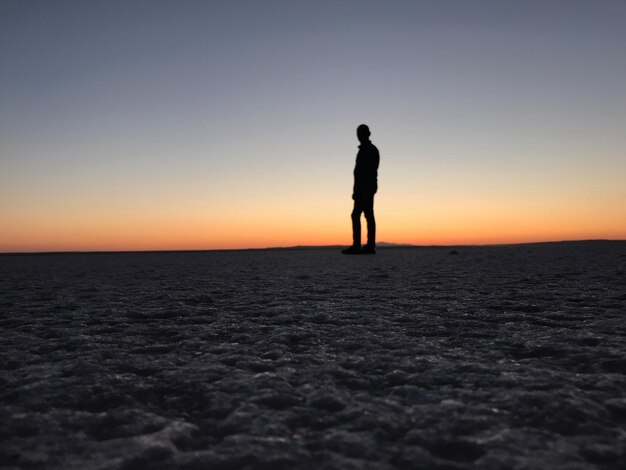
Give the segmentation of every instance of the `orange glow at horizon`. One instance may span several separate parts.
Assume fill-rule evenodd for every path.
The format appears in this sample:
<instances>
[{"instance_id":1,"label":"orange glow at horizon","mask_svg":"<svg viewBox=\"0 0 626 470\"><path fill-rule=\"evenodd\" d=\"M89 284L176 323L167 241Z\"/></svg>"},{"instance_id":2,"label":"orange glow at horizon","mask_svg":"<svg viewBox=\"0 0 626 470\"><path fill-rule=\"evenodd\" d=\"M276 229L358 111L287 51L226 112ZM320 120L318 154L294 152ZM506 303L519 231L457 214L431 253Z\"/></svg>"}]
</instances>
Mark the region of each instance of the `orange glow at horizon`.
<instances>
[{"instance_id":1,"label":"orange glow at horizon","mask_svg":"<svg viewBox=\"0 0 626 470\"><path fill-rule=\"evenodd\" d=\"M275 211L244 213L200 213L196 210L185 213L121 214L93 214L89 217L74 213L59 217L31 217L14 214L10 221L4 220L0 238L0 252L91 251L125 251L237 249L303 245L349 245L351 240L350 206L348 201L340 207L336 204L330 214L309 210L302 213ZM378 241L419 245L478 245L590 239L626 239L626 228L618 210L582 217L580 210L543 211L530 208L508 212L486 207L461 207L454 210L444 204L429 210L419 208L411 212L406 212L407 207L399 208L382 199L376 210L378 229ZM366 232L363 219L363 239Z\"/></svg>"},{"instance_id":2,"label":"orange glow at horizon","mask_svg":"<svg viewBox=\"0 0 626 470\"><path fill-rule=\"evenodd\" d=\"M203 184L202 177L191 176L181 183L153 185L122 182L112 187L104 186L101 180L51 189L43 185L36 189L13 188L12 198L0 199L0 252L194 250L259 248L302 245L349 245L351 241L350 158L343 167L327 177L310 173L298 178L264 182L254 178L253 173L237 179L224 177L225 183ZM626 190L610 175L602 176L606 186L577 191L585 184L583 178L561 186L547 181L530 191L523 178L511 179L508 187L474 177L469 183L464 175L438 179L433 184L426 178L418 185L412 180L383 167L381 191L376 197L377 241L423 245L499 244L588 239L626 239L626 206L615 202L626 200ZM310 181L326 181L323 195ZM363 240L367 232L363 221Z\"/></svg>"}]
</instances>

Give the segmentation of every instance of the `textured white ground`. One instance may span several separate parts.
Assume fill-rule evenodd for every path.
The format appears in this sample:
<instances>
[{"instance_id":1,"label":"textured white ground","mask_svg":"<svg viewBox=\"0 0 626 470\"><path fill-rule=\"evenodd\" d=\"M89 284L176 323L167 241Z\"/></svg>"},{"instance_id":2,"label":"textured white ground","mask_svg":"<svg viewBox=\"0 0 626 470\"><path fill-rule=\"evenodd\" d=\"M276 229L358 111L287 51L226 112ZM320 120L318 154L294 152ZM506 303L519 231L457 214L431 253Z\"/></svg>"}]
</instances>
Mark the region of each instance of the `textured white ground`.
<instances>
[{"instance_id":1,"label":"textured white ground","mask_svg":"<svg viewBox=\"0 0 626 470\"><path fill-rule=\"evenodd\" d=\"M459 254L449 255L450 249L381 249L377 256L342 256L336 250L0 256L0 466L11 468L186 468L190 469L289 468L622 468L626 459L626 241L505 247L458 248Z\"/></svg>"}]
</instances>

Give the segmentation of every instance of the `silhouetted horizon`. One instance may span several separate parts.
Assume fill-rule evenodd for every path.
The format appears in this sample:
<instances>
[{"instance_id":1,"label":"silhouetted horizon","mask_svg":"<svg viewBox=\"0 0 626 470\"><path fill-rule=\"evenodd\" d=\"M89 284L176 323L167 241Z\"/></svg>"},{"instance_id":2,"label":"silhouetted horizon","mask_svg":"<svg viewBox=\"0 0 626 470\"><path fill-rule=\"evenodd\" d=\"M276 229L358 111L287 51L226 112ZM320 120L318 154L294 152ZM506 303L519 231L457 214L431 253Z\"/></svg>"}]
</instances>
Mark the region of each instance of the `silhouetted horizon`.
<instances>
[{"instance_id":1,"label":"silhouetted horizon","mask_svg":"<svg viewBox=\"0 0 626 470\"><path fill-rule=\"evenodd\" d=\"M40 251L0 252L0 256L25 255L83 254L145 253L184 253L221 252L291 250L310 250L335 249L347 246L342 244L330 244L326 245L301 245L235 248L187 249L167 249L145 250L94 250ZM377 248L386 249L411 249L440 248L507 247L533 245L581 244L606 243L626 243L626 239L582 239L537 241L504 243L472 244L412 244L388 242L383 241L377 243Z\"/></svg>"}]
</instances>

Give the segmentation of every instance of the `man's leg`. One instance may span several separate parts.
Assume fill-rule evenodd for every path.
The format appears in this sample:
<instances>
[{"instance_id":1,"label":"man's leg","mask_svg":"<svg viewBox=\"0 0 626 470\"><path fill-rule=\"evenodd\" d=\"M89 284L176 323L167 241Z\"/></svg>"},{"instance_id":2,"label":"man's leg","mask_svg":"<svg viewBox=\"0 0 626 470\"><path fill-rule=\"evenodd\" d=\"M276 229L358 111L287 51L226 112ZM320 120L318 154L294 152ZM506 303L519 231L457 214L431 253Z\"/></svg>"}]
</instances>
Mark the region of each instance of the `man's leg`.
<instances>
[{"instance_id":1,"label":"man's leg","mask_svg":"<svg viewBox=\"0 0 626 470\"><path fill-rule=\"evenodd\" d=\"M368 232L367 237L367 246L375 249L376 243L376 224L375 220L373 207L374 203L374 196L366 200L363 207L364 215L366 219Z\"/></svg>"},{"instance_id":2,"label":"man's leg","mask_svg":"<svg viewBox=\"0 0 626 470\"><path fill-rule=\"evenodd\" d=\"M361 243L361 225L360 220L361 214L363 211L362 201L358 200L354 200L354 207L351 216L352 220L353 238L353 247L360 247Z\"/></svg>"},{"instance_id":3,"label":"man's leg","mask_svg":"<svg viewBox=\"0 0 626 470\"><path fill-rule=\"evenodd\" d=\"M361 249L359 254L375 254L376 252L375 245L376 247L376 227L373 208L373 196L363 201L361 207L364 213L367 223L367 244Z\"/></svg>"},{"instance_id":4,"label":"man's leg","mask_svg":"<svg viewBox=\"0 0 626 470\"><path fill-rule=\"evenodd\" d=\"M361 250L360 248L361 240L361 230L360 217L363 210L362 201L354 200L354 207L351 216L352 221L353 237L353 245L346 249L342 250L342 254L360 254Z\"/></svg>"}]
</instances>

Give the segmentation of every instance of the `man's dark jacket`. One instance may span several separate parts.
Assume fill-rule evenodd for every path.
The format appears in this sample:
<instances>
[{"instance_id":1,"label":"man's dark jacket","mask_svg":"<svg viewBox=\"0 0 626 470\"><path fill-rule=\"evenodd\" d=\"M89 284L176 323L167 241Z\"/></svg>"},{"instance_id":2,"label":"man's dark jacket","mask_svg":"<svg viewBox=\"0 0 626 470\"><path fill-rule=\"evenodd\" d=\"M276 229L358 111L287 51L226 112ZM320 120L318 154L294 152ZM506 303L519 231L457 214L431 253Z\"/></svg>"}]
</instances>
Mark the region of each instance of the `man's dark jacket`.
<instances>
[{"instance_id":1,"label":"man's dark jacket","mask_svg":"<svg viewBox=\"0 0 626 470\"><path fill-rule=\"evenodd\" d=\"M380 159L378 149L369 141L360 145L356 160L356 164L354 170L354 183L353 200L363 200L372 198L377 191L377 171Z\"/></svg>"}]
</instances>

